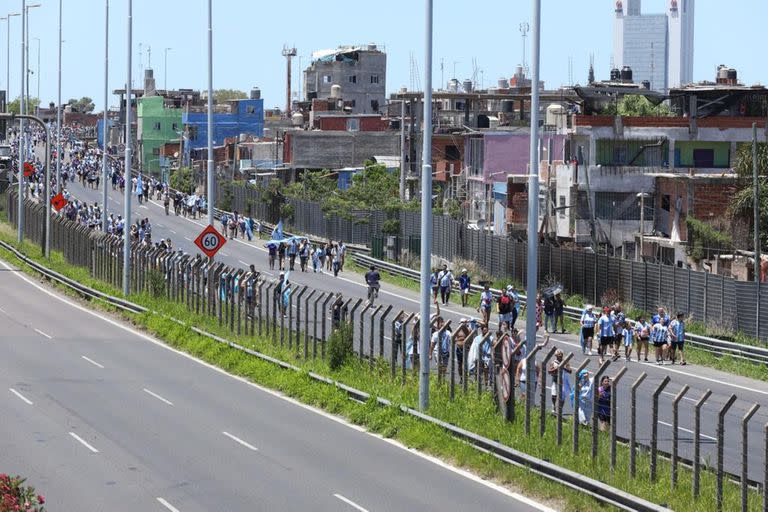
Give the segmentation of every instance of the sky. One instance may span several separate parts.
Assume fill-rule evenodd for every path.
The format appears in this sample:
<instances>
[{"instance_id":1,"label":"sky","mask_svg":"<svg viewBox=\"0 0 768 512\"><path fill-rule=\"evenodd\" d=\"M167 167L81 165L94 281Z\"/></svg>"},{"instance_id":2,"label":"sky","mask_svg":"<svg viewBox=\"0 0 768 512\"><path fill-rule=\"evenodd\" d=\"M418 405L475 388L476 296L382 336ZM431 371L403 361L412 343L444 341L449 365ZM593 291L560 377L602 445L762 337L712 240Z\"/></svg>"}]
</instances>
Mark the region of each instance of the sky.
<instances>
[{"instance_id":1,"label":"sky","mask_svg":"<svg viewBox=\"0 0 768 512\"><path fill-rule=\"evenodd\" d=\"M285 59L280 55L284 45L296 46L300 58L293 59L294 90L298 91L300 67L306 67L313 51L347 44L375 43L385 47L388 56L387 89L388 93L413 84L412 62L416 63L422 85L424 81L424 2L416 0L336 0L325 2L310 0L213 0L214 88L231 88L246 91L259 86L267 108L285 105ZM510 77L522 59L523 42L519 29L521 23L531 23L532 0L435 0L433 86L456 75L459 80L474 77L487 87L503 77ZM151 61L158 88L164 88L166 67L164 63L165 48L173 48L167 52L167 88L207 89L207 2L203 0L133 0L133 84L142 86L143 68ZM594 55L596 78L608 78L611 63L614 0L542 0L541 77L551 89L569 83L569 61L574 83L586 83L590 55ZM756 48L762 45L768 0L697 0L696 9L694 80L713 80L718 63L736 68L744 84L768 83L768 67ZM104 48L104 0L63 0L62 100L91 96L99 111L103 106ZM30 94L37 97L38 37L40 50L40 95L44 105L56 100L58 0L28 0L43 5L30 10L30 68L35 72L30 81ZM127 0L111 0L109 27L109 106L118 104L111 91L123 87L127 77ZM17 97L20 89L21 17L12 17L11 21L10 98ZM6 21L0 22L0 88L6 87ZM663 12L669 0L643 0L643 13ZM21 10L21 0L0 0L0 16ZM530 54L530 32L525 49Z\"/></svg>"}]
</instances>

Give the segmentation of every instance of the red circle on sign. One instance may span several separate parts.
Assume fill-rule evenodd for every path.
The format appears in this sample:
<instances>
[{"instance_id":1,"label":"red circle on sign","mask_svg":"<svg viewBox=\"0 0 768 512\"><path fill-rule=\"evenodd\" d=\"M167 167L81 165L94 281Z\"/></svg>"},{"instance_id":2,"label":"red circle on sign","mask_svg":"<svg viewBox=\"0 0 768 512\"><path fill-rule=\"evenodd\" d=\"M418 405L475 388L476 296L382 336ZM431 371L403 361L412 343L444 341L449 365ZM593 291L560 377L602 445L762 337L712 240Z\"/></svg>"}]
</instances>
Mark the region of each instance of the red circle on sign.
<instances>
[{"instance_id":1,"label":"red circle on sign","mask_svg":"<svg viewBox=\"0 0 768 512\"><path fill-rule=\"evenodd\" d=\"M211 258L221 249L226 242L226 238L219 233L213 226L209 225L197 236L194 242L201 251Z\"/></svg>"}]
</instances>

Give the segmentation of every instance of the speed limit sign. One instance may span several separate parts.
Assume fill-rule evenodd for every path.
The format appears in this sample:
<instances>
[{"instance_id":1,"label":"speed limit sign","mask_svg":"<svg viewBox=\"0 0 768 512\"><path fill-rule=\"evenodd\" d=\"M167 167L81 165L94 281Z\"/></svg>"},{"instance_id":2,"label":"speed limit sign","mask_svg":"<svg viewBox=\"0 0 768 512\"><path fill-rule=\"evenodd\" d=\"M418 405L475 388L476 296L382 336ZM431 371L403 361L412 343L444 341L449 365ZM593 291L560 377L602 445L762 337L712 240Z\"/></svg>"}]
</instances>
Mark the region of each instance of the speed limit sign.
<instances>
[{"instance_id":1,"label":"speed limit sign","mask_svg":"<svg viewBox=\"0 0 768 512\"><path fill-rule=\"evenodd\" d=\"M226 238L219 233L213 226L209 225L198 235L194 242L201 251L211 258L217 253L226 242Z\"/></svg>"}]
</instances>

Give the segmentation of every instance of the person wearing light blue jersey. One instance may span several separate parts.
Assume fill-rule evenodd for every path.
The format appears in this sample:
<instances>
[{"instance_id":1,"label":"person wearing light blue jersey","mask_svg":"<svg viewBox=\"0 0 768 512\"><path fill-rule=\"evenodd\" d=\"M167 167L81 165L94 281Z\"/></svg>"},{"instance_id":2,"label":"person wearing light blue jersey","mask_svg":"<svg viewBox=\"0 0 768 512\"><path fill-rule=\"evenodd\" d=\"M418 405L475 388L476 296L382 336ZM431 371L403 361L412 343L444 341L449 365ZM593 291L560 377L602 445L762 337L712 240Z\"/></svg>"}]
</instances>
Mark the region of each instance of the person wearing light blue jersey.
<instances>
[{"instance_id":1,"label":"person wearing light blue jersey","mask_svg":"<svg viewBox=\"0 0 768 512\"><path fill-rule=\"evenodd\" d=\"M593 306L587 305L583 311L580 319L581 333L581 345L582 353L588 355L592 356L592 347L594 335L594 330L597 320L595 316Z\"/></svg>"},{"instance_id":2,"label":"person wearing light blue jersey","mask_svg":"<svg viewBox=\"0 0 768 512\"><path fill-rule=\"evenodd\" d=\"M597 327L599 332L600 340L598 351L599 359L599 364L602 365L603 363L609 347L613 346L615 334L614 327L614 320L608 307L604 307L602 315L597 322Z\"/></svg>"},{"instance_id":3,"label":"person wearing light blue jersey","mask_svg":"<svg viewBox=\"0 0 768 512\"><path fill-rule=\"evenodd\" d=\"M681 365L686 365L684 354L685 328L684 316L682 312L678 312L675 319L672 320L668 328L668 333L670 341L670 354L671 364L675 364L676 358L676 352L679 351L681 358Z\"/></svg>"}]
</instances>

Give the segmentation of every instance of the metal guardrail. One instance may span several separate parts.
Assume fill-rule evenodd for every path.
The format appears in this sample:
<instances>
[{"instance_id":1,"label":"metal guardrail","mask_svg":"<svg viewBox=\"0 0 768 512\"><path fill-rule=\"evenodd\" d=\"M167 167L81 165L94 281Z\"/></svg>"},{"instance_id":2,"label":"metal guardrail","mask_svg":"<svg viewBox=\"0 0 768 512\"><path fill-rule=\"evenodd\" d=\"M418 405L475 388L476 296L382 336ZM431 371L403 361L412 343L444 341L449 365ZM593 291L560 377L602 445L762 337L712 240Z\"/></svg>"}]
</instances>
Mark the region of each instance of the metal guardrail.
<instances>
[{"instance_id":1,"label":"metal guardrail","mask_svg":"<svg viewBox=\"0 0 768 512\"><path fill-rule=\"evenodd\" d=\"M669 509L638 497L547 461L529 455L493 440L466 430L438 419L401 404L398 408L404 413L442 428L453 436L468 443L480 451L492 454L503 461L522 466L543 477L588 495L604 503L612 505L624 510L647 512L665 512ZM34 261L9 244L0 240L0 246L9 251L40 274L69 288L86 298L102 300L120 309L134 313L157 313L137 304L107 294L76 282ZM243 346L174 318L162 315L172 321L188 327L198 334L237 350L277 365L284 369L303 372L299 367ZM372 395L310 371L307 375L316 381L332 385L346 393L352 399L365 402L370 399ZM380 397L374 397L379 405L386 406L394 406L393 402Z\"/></svg>"},{"instance_id":2,"label":"metal guardrail","mask_svg":"<svg viewBox=\"0 0 768 512\"><path fill-rule=\"evenodd\" d=\"M740 344L701 335L686 333L686 343L717 356L728 356L758 364L768 364L768 349L750 345ZM366 267L372 264L389 273L417 281L420 275L418 271L392 263L376 259L370 256L359 253L353 253L353 261ZM579 320L581 316L581 310L574 307L566 306L565 313L570 319ZM471 285L471 291L479 293L483 288L476 285ZM497 297L502 290L490 289ZM520 300L525 303L526 295L519 294ZM457 288L455 282L453 287Z\"/></svg>"}]
</instances>

